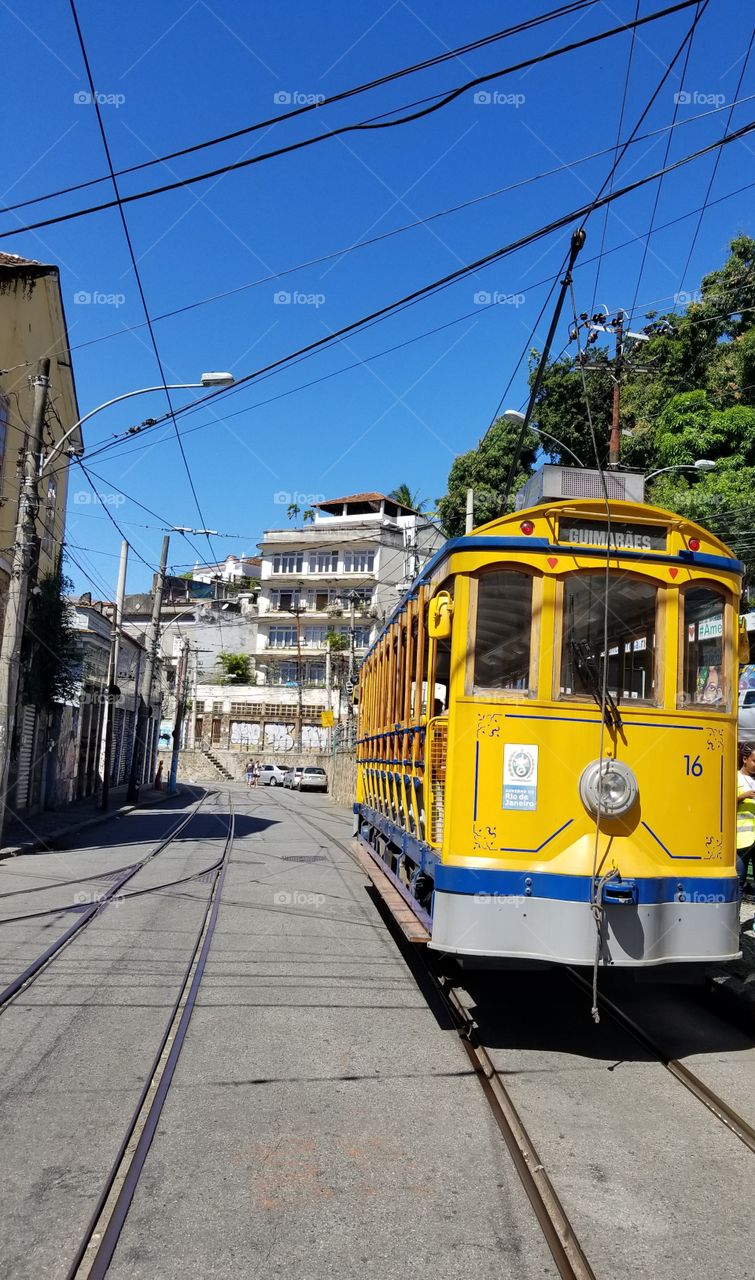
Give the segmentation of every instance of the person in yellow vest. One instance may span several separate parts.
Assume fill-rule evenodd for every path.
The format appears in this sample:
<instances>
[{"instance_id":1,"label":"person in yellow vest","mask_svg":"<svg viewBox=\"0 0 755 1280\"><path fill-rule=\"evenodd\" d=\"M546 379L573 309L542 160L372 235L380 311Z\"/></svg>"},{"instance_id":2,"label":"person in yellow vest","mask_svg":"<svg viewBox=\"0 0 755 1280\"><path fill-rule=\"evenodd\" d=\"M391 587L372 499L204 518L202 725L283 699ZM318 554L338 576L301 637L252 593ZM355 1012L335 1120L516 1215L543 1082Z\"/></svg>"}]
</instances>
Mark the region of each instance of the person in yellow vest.
<instances>
[{"instance_id":1,"label":"person in yellow vest","mask_svg":"<svg viewBox=\"0 0 755 1280\"><path fill-rule=\"evenodd\" d=\"M738 787L737 802L737 870L739 878L740 892L744 892L747 879L748 866L751 861L755 872L755 743L743 742L738 745L738 762L739 770L737 780Z\"/></svg>"}]
</instances>

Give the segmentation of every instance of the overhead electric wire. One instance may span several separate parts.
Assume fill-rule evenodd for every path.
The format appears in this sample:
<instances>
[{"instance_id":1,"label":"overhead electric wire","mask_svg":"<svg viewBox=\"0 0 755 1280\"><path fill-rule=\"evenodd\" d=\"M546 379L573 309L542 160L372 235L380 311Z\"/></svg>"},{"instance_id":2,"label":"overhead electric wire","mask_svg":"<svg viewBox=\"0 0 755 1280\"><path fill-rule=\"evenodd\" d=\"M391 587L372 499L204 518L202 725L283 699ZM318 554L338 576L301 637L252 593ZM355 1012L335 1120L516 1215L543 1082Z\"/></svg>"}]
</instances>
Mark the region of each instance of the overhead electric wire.
<instances>
[{"instance_id":1,"label":"overhead electric wire","mask_svg":"<svg viewBox=\"0 0 755 1280\"><path fill-rule=\"evenodd\" d=\"M138 264L122 202L100 106L76 7L76 0L69 0L70 7L82 56L105 155L116 199L116 203L124 234L138 291L148 328L151 343L164 390L180 453L201 525L206 528L207 522L203 513L189 464L176 422L171 393L167 386L167 379L158 347ZM208 534L207 540L211 555L218 561Z\"/></svg>"},{"instance_id":2,"label":"overhead electric wire","mask_svg":"<svg viewBox=\"0 0 755 1280\"><path fill-rule=\"evenodd\" d=\"M643 250L632 302L628 315L629 319L627 327L631 327L631 322L634 315L649 248L649 243L653 230L663 185L663 176L656 187L647 234L644 240ZM680 95L675 93L672 120L667 137L662 164L667 164L680 105ZM687 47L683 66L680 75L679 84L684 84L693 45L694 41L691 39ZM591 310L594 310L595 294Z\"/></svg>"},{"instance_id":3,"label":"overhead electric wire","mask_svg":"<svg viewBox=\"0 0 755 1280\"><path fill-rule=\"evenodd\" d=\"M414 220L375 236L369 237L248 282L152 316L153 324L162 321L284 278L292 274L344 257L350 253L375 245L454 214L566 171L572 171L578 166L618 151L623 142L593 152L547 170ZM631 140L634 145L687 125L696 123L728 109L732 104L725 104L681 119L672 124L636 136ZM133 333L146 326L146 320L137 324L123 325L118 329L70 346L72 352L118 337ZM733 105L742 105L755 99L755 93L736 100ZM585 259L584 265L598 258Z\"/></svg>"},{"instance_id":4,"label":"overhead electric wire","mask_svg":"<svg viewBox=\"0 0 755 1280\"><path fill-rule=\"evenodd\" d=\"M683 283L690 265L712 189L719 166L721 153L717 152L696 227L694 231L686 262L680 278L679 293L683 288ZM749 43L743 62L734 96L736 101L743 82L755 38L755 26L751 32ZM728 132L735 107L734 102L730 106L725 129L725 136Z\"/></svg>"},{"instance_id":5,"label":"overhead electric wire","mask_svg":"<svg viewBox=\"0 0 755 1280\"><path fill-rule=\"evenodd\" d=\"M618 151L626 105L636 38L636 29L632 29L623 89L616 132L616 147ZM595 311L595 303L599 282L601 264L605 246L609 213L609 206L605 207L604 215L592 299L590 310L591 314ZM635 19L639 13L640 0L635 0ZM687 49L687 57L692 43L690 39ZM613 177L609 186L609 191L612 187Z\"/></svg>"},{"instance_id":6,"label":"overhead electric wire","mask_svg":"<svg viewBox=\"0 0 755 1280\"><path fill-rule=\"evenodd\" d=\"M542 228L530 233L455 271L327 335L236 380L233 387L216 391L175 412L175 418L197 411L220 396L229 396L284 366L289 367L328 345L336 343L341 336L359 329L368 328L390 315L397 314L421 299L445 288L462 278L573 222L591 210L592 205L583 205ZM663 170L643 177L598 199L593 207L599 207L606 201L613 201L657 179L661 173L671 172L690 163L720 146L729 145L755 130L755 120L731 134L674 162ZM163 415L112 437L89 457L98 456L137 434L142 434L164 423L172 415ZM686 213L657 228L661 230L691 215ZM747 184L742 188L719 199L730 198L753 185ZM620 245L607 252L614 252L626 246ZM400 345L406 345L419 339L413 338ZM637 236L625 243L634 243Z\"/></svg>"},{"instance_id":7,"label":"overhead electric wire","mask_svg":"<svg viewBox=\"0 0 755 1280\"><path fill-rule=\"evenodd\" d=\"M502 40L529 31L561 17L569 17L597 4L600 0L572 0L545 13L511 26L359 85L296 107L263 120L117 170L116 177L121 177L264 130L345 100L476 51ZM110 174L88 180L20 201L13 205L0 207L0 213L10 212L97 185L109 180Z\"/></svg>"},{"instance_id":8,"label":"overhead electric wire","mask_svg":"<svg viewBox=\"0 0 755 1280\"><path fill-rule=\"evenodd\" d=\"M638 19L593 35L475 78L453 89L431 105L392 120L347 124L290 144L178 180L49 218L17 226L10 231L0 232L0 239L72 220L183 188L283 156L350 133L393 128L412 123L446 107L462 95L479 86L594 44L624 32L659 20L697 4L699 0L679 0L676 4Z\"/></svg>"}]
</instances>

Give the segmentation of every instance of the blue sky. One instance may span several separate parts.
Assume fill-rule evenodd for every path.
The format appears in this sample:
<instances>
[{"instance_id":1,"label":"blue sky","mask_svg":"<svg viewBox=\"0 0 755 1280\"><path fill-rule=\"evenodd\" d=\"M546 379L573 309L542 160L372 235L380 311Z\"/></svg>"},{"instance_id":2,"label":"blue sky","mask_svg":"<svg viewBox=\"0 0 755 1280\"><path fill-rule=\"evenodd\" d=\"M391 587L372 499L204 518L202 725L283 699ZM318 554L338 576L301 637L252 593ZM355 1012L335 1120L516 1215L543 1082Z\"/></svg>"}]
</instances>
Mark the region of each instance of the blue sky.
<instances>
[{"instance_id":1,"label":"blue sky","mask_svg":"<svg viewBox=\"0 0 755 1280\"><path fill-rule=\"evenodd\" d=\"M476 101L473 91L426 119L394 129L353 134L188 188L127 206L126 215L152 317L267 277L504 187L521 186L375 244L154 323L169 382L195 381L204 369L228 369L240 377L587 202L607 177L610 156L575 162L616 143L631 36L625 34L485 86L494 100ZM171 541L170 564L179 572L197 559L253 551L263 529L287 523L280 495L332 496L406 482L432 499L442 494L453 457L475 445L490 421L567 250L568 228L329 349L178 420L203 517L209 527L236 537ZM332 0L327 4L132 0L124 7L79 0L78 10L115 164L119 169L287 110L284 102L331 94L546 11L544 0L509 8L484 0L472 5L399 0L367 6ZM107 172L94 109L77 99L87 86L69 6L48 0L0 0L4 112L4 206ZM160 381L117 209L0 240L3 249L60 265L81 413L124 391ZM636 0L612 0L316 113L122 179L123 194L209 169L343 123L366 119L633 18ZM724 134L727 112L709 113L733 99L750 35L748 7L735 0L711 0L695 38L684 83L672 73L642 127L643 135L670 124L680 91L671 162ZM171 425L91 461L108 508L145 561L156 564L162 534L144 524L201 525ZM687 274L682 277L697 219L693 216L652 237L639 287L638 308L664 308L722 261L733 234L753 231L752 192L746 191L707 209ZM631 241L617 251L579 267L575 279L578 308L631 306L657 186L651 184L591 220L583 260ZM113 596L120 537L82 475L73 471L67 539L88 576L69 563L76 588ZM640 29L634 42L621 136L628 135L693 18L687 10ZM714 158L712 154L664 179L655 223L665 223L702 205ZM88 453L127 426L165 411L165 397L154 394L102 412L85 429ZM711 196L713 202L751 179L753 144L747 139L723 150ZM112 196L105 184L1 217L3 231ZM630 147L615 177L618 186L663 166L666 132ZM144 588L150 571L133 555L128 589ZM506 399L518 407L527 396L524 366ZM735 109L732 129L755 117L755 99ZM755 67L749 62L739 96L755 95ZM477 299L485 291L502 301L486 308ZM549 310L533 339L543 343ZM202 393L176 392L176 405ZM640 2L641 15L664 6ZM567 341L565 315L556 349Z\"/></svg>"}]
</instances>

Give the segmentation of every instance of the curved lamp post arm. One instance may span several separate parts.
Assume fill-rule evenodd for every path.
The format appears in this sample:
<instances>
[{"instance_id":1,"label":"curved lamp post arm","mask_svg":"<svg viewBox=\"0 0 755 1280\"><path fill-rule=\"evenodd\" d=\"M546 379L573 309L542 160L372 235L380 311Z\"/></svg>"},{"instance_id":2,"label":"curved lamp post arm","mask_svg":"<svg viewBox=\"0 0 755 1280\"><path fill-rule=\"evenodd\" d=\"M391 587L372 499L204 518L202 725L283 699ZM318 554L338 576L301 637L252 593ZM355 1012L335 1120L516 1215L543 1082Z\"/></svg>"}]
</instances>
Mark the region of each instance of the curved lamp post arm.
<instances>
[{"instance_id":1,"label":"curved lamp post arm","mask_svg":"<svg viewBox=\"0 0 755 1280\"><path fill-rule=\"evenodd\" d=\"M691 470L700 473L704 473L709 472L715 469L715 463L711 463L703 466L699 462L692 464L680 464L669 466L655 470L644 477L646 483L661 474L679 470Z\"/></svg>"},{"instance_id":2,"label":"curved lamp post arm","mask_svg":"<svg viewBox=\"0 0 755 1280\"><path fill-rule=\"evenodd\" d=\"M530 423L528 428L535 433L546 437L550 439L559 446L560 449L568 453L577 463L581 468L585 468L584 462L567 446L556 437L543 429Z\"/></svg>"},{"instance_id":3,"label":"curved lamp post arm","mask_svg":"<svg viewBox=\"0 0 755 1280\"><path fill-rule=\"evenodd\" d=\"M39 473L41 477L54 459L60 454L66 441L88 420L100 411L117 403L139 395L166 390L203 388L205 384L201 382L189 384L165 384L133 390L119 395L101 404L90 411L73 424L52 449L48 455L42 458Z\"/></svg>"}]
</instances>

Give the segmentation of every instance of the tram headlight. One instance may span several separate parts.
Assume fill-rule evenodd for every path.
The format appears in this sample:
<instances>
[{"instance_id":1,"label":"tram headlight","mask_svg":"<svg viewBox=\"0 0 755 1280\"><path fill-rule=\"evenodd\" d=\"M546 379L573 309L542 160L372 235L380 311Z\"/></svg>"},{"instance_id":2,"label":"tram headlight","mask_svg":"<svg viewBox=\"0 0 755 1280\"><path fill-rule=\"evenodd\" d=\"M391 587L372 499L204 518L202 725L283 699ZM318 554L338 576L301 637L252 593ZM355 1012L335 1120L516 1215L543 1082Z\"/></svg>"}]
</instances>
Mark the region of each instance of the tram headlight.
<instances>
[{"instance_id":1,"label":"tram headlight","mask_svg":"<svg viewBox=\"0 0 755 1280\"><path fill-rule=\"evenodd\" d=\"M607 817L618 817L628 813L637 799L638 785L633 771L625 764L609 757L601 761L594 761L585 768L581 776L579 786L581 799L588 810L594 817L599 812Z\"/></svg>"}]
</instances>

